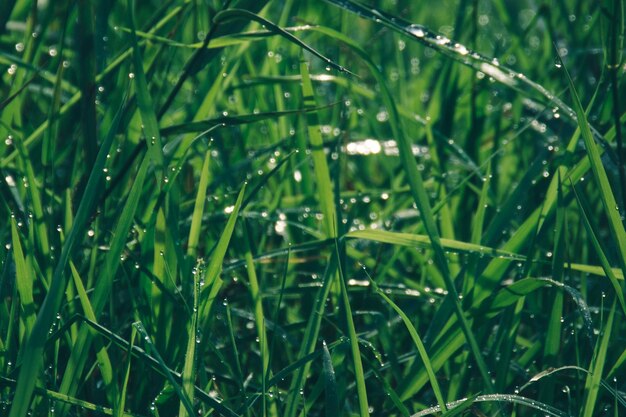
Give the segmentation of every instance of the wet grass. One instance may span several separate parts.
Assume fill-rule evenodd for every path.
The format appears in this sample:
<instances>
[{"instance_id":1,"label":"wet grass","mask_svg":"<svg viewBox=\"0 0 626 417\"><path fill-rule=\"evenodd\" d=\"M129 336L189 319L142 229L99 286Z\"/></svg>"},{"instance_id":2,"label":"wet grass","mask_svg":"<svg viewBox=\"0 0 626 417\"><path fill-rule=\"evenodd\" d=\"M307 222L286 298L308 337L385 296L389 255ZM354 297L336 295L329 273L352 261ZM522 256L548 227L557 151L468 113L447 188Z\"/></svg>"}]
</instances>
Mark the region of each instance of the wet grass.
<instances>
[{"instance_id":1,"label":"wet grass","mask_svg":"<svg viewBox=\"0 0 626 417\"><path fill-rule=\"evenodd\" d=\"M3 2L0 8L0 218L0 416L44 416L361 416L601 416L626 414L626 358L624 280L626 272L624 112L624 13L622 1L580 2L561 0L546 3L462 0L442 0L436 8L404 0L240 1L187 2L172 0L155 7L139 2Z\"/></svg>"}]
</instances>

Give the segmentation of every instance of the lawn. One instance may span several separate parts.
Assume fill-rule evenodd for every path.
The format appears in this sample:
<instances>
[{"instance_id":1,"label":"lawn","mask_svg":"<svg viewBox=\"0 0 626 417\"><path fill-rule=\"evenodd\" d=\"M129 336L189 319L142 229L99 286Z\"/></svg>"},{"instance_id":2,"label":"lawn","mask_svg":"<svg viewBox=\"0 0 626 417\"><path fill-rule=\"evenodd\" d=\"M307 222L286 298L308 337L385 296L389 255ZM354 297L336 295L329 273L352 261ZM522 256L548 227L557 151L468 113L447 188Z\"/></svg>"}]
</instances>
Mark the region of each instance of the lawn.
<instances>
[{"instance_id":1,"label":"lawn","mask_svg":"<svg viewBox=\"0 0 626 417\"><path fill-rule=\"evenodd\" d=\"M156 416L292 417L335 416L626 416L626 230L626 94L624 52L624 3L620 0L578 1L441 0L435 3L400 0L274 0L62 1L2 0L0 14L0 415L11 417Z\"/></svg>"}]
</instances>

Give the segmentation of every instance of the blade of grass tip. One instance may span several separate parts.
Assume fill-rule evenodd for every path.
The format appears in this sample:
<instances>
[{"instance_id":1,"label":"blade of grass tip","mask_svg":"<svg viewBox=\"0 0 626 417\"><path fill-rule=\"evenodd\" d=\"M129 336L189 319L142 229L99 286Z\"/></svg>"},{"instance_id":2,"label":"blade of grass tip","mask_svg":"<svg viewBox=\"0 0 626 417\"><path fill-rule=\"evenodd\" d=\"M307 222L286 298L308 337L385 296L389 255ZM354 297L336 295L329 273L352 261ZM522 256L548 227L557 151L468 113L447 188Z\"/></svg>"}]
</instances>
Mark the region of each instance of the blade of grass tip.
<instances>
[{"instance_id":1,"label":"blade of grass tip","mask_svg":"<svg viewBox=\"0 0 626 417\"><path fill-rule=\"evenodd\" d=\"M326 416L339 416L340 414L338 390L331 356L325 341L323 341L323 353L322 357L323 361L323 373L325 384L325 406Z\"/></svg>"},{"instance_id":2,"label":"blade of grass tip","mask_svg":"<svg viewBox=\"0 0 626 417\"><path fill-rule=\"evenodd\" d=\"M223 261L230 242L244 197L247 184L247 181L243 186L236 201L223 232L219 239L217 244L211 255L206 272L205 281L205 286L201 288L199 304L199 325L202 332L206 335L208 327L211 323L211 310L215 299L220 289L223 282L220 276L222 268Z\"/></svg>"},{"instance_id":3,"label":"blade of grass tip","mask_svg":"<svg viewBox=\"0 0 626 417\"><path fill-rule=\"evenodd\" d=\"M588 204L584 198L584 196L578 193L575 186L571 184L572 189L574 193L585 229L586 229L593 247L597 255L603 270L611 283L615 291L615 293L624 314L626 317L626 302L624 298L624 292L616 276L615 275L600 241L597 237L598 235L596 231L599 231L598 226L592 223L592 219L586 214L591 212Z\"/></svg>"},{"instance_id":4,"label":"blade of grass tip","mask_svg":"<svg viewBox=\"0 0 626 417\"><path fill-rule=\"evenodd\" d=\"M63 245L60 257L54 271L51 283L32 330L23 347L23 359L9 417L25 417L29 408L34 388L43 365L43 350L48 333L60 308L67 283L67 278L65 274L65 267L76 246L86 234L86 226L97 201L104 175L103 169L112 144L116 134L125 105L125 98L111 124L109 132L102 144L91 173L77 212L73 225Z\"/></svg>"},{"instance_id":5,"label":"blade of grass tip","mask_svg":"<svg viewBox=\"0 0 626 417\"><path fill-rule=\"evenodd\" d=\"M196 349L197 345L200 341L200 336L198 332L198 302L201 278L199 275L204 274L204 271L199 270L201 265L197 265L195 273L193 275L193 307L190 321L188 325L187 344L182 374L182 389L192 405L194 401L196 370ZM192 417L196 415L189 411L186 405L181 398L179 409L179 417Z\"/></svg>"},{"instance_id":6,"label":"blade of grass tip","mask_svg":"<svg viewBox=\"0 0 626 417\"><path fill-rule=\"evenodd\" d=\"M157 119L152 99L150 95L145 73L143 67L143 60L141 52L138 45L135 31L134 14L134 0L128 0L127 5L129 11L128 16L131 33L131 43L133 48L133 52L132 56L135 73L131 80L135 80L135 85L138 109L139 108L144 128L148 153L160 170L159 171L163 169L164 160L162 143ZM161 176L163 172L158 172L157 175Z\"/></svg>"},{"instance_id":7,"label":"blade of grass tip","mask_svg":"<svg viewBox=\"0 0 626 417\"><path fill-rule=\"evenodd\" d=\"M612 330L616 307L614 300L603 332L603 333L596 348L585 383L585 403L582 415L584 417L593 417L594 409L597 404L597 400L602 378L602 375L607 356L609 345L611 338Z\"/></svg>"},{"instance_id":8,"label":"blade of grass tip","mask_svg":"<svg viewBox=\"0 0 626 417\"><path fill-rule=\"evenodd\" d=\"M343 306L350 344L357 387L357 395L359 403L360 417L369 417L369 408L363 368L358 338L355 328L345 279L340 261L338 264L338 272L341 291L341 301ZM338 244L336 240L335 245L335 252L339 260L340 256Z\"/></svg>"},{"instance_id":9,"label":"blade of grass tip","mask_svg":"<svg viewBox=\"0 0 626 417\"><path fill-rule=\"evenodd\" d=\"M119 395L119 399L117 403L114 412L114 417L123 417L125 413L124 412L126 402L126 398L129 378L130 374L132 357L132 351L134 347L134 343L137 332L135 327L132 327L130 340L127 351L127 355L125 369L124 378L121 390Z\"/></svg>"},{"instance_id":10,"label":"blade of grass tip","mask_svg":"<svg viewBox=\"0 0 626 417\"><path fill-rule=\"evenodd\" d=\"M373 289L388 305L392 307L401 318L411 337L427 372L430 383L441 411L445 412L447 409L446 403L431 362L430 358L422 341L417 331L404 311L395 303L381 290L373 279L368 275L368 277Z\"/></svg>"},{"instance_id":11,"label":"blade of grass tip","mask_svg":"<svg viewBox=\"0 0 626 417\"><path fill-rule=\"evenodd\" d=\"M20 335L20 340L31 333L36 319L36 313L33 295L33 279L34 275L25 258L20 239L16 219L12 216L11 222L12 246L16 272L15 273L15 283L19 296L21 308L21 316L24 323L24 336Z\"/></svg>"},{"instance_id":12,"label":"blade of grass tip","mask_svg":"<svg viewBox=\"0 0 626 417\"><path fill-rule=\"evenodd\" d=\"M328 165L323 146L323 140L321 134L317 112L312 111L306 113L306 121L318 190L319 199L324 219L325 232L328 238L333 238L337 236L337 231L335 225L336 220L334 198ZM300 70L302 78L302 88L304 104L305 109L314 109L316 106L314 92L309 72L308 64L301 56L300 66Z\"/></svg>"},{"instance_id":13,"label":"blade of grass tip","mask_svg":"<svg viewBox=\"0 0 626 417\"><path fill-rule=\"evenodd\" d=\"M620 216L620 209L617 204L601 159L599 150L592 133L583 108L577 93L572 79L559 54L558 59L561 64L565 74L576 114L577 120L589 159L594 179L599 189L600 196L609 225L612 237L617 247L618 259L621 268L626 276L626 232Z\"/></svg>"},{"instance_id":14,"label":"blade of grass tip","mask_svg":"<svg viewBox=\"0 0 626 417\"><path fill-rule=\"evenodd\" d=\"M190 399L183 389L176 380L170 369L163 360L152 341L144 326L141 322L134 322L133 326L145 342L147 353L154 357L157 361L166 377L176 393L189 416L193 416L196 415L193 409L193 406ZM195 335L190 342L195 343Z\"/></svg>"},{"instance_id":15,"label":"blade of grass tip","mask_svg":"<svg viewBox=\"0 0 626 417\"><path fill-rule=\"evenodd\" d=\"M190 258L195 258L201 230L202 215L203 215L206 198L207 189L209 181L210 175L209 165L212 151L208 150L205 155L201 173L200 174L200 181L198 186L192 218L188 241L187 256Z\"/></svg>"}]
</instances>

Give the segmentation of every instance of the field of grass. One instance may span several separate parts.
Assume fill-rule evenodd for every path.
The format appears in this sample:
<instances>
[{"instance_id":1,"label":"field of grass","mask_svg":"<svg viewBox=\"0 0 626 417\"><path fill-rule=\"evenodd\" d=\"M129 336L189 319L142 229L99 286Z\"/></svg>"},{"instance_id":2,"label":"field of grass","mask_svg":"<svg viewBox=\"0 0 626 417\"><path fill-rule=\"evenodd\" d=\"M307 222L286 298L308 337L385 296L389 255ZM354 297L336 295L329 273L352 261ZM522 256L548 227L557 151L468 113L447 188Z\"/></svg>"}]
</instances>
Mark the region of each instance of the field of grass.
<instances>
[{"instance_id":1,"label":"field of grass","mask_svg":"<svg viewBox=\"0 0 626 417\"><path fill-rule=\"evenodd\" d=\"M626 231L626 202L624 1L441 0L433 3L404 0L276 0L63 1L2 0L0 12L0 416L163 416L288 417L321 416L626 416Z\"/></svg>"}]
</instances>

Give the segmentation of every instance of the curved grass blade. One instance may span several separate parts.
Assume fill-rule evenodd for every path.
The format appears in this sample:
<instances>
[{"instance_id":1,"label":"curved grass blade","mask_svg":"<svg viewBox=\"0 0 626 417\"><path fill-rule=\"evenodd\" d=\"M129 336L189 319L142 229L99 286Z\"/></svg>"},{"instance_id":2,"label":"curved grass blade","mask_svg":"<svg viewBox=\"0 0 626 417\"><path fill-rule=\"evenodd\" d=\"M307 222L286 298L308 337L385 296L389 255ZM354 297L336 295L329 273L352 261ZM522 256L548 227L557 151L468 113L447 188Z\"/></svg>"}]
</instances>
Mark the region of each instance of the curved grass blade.
<instances>
[{"instance_id":1,"label":"curved grass blade","mask_svg":"<svg viewBox=\"0 0 626 417\"><path fill-rule=\"evenodd\" d=\"M435 374L430 358L422 341L417 331L406 314L402 310L399 306L392 301L378 286L370 276L370 282L374 290L388 305L392 307L401 318L409 333L418 351L420 357L428 375L430 383L440 408L439 409L445 412L448 409L445 402L444 397Z\"/></svg>"},{"instance_id":2,"label":"curved grass blade","mask_svg":"<svg viewBox=\"0 0 626 417\"><path fill-rule=\"evenodd\" d=\"M600 153L596 144L584 110L581 103L570 75L565 66L563 65L563 69L568 82L570 93L573 101L579 127L586 149L594 179L599 189L600 197L603 205L604 211L608 219L609 227L614 242L617 247L618 261L625 275L626 273L626 232L620 216L620 209L616 201L600 156ZM562 64L560 56L558 58Z\"/></svg>"},{"instance_id":3,"label":"curved grass blade","mask_svg":"<svg viewBox=\"0 0 626 417\"><path fill-rule=\"evenodd\" d=\"M589 376L591 375L590 371L581 367L573 365L568 365L555 368L549 368L545 370L540 372L532 377L528 382L519 388L519 392L521 392L534 383L544 378L557 373L568 370L575 370L583 373ZM626 398L619 391L614 388L605 380L601 378L600 385L613 395L622 406L626 408Z\"/></svg>"},{"instance_id":4,"label":"curved grass blade","mask_svg":"<svg viewBox=\"0 0 626 417\"><path fill-rule=\"evenodd\" d=\"M345 234L344 238L353 239L364 239L378 242L404 246L431 248L434 246L428 235L413 234L398 232L393 232L382 230L357 230ZM476 244L456 240L440 238L441 247L451 251L455 251L461 253L469 253L498 258L502 258L514 260L525 260L526 256L507 251Z\"/></svg>"},{"instance_id":5,"label":"curved grass blade","mask_svg":"<svg viewBox=\"0 0 626 417\"><path fill-rule=\"evenodd\" d=\"M548 100L545 104L558 107L569 120L576 123L577 113L559 98L540 84L531 80L523 74L515 71L503 65L496 59L490 59L468 48L464 45L453 41L444 36L435 34L425 26L409 22L401 18L370 7L365 6L353 0L323 0L329 3L356 14L361 17L374 21L423 44L447 56L464 65L468 66L489 76L501 84L527 95L531 91ZM613 153L602 136L597 130L590 128L594 133L595 139L603 144L604 149ZM617 159L612 154L612 160Z\"/></svg>"},{"instance_id":6,"label":"curved grass blade","mask_svg":"<svg viewBox=\"0 0 626 417\"><path fill-rule=\"evenodd\" d=\"M591 212L584 196L578 193L575 186L571 186L577 201L583 222L599 260L603 270L610 281L623 312L626 317L626 302L624 298L623 290L618 281L616 275L611 267L602 245L600 241L597 237L598 226L592 223L592 219L586 214Z\"/></svg>"},{"instance_id":7,"label":"curved grass blade","mask_svg":"<svg viewBox=\"0 0 626 417\"><path fill-rule=\"evenodd\" d=\"M511 404L518 404L539 411L547 416L558 417L569 417L566 413L551 406L529 398L513 394L490 394L486 395L478 395L473 401L474 403L487 402L503 402ZM421 417L435 414L441 412L441 408L438 406L432 407L414 414L410 417ZM457 406L467 406L467 399L463 399L446 404L452 412Z\"/></svg>"},{"instance_id":8,"label":"curved grass blade","mask_svg":"<svg viewBox=\"0 0 626 417\"><path fill-rule=\"evenodd\" d=\"M221 126L234 126L258 122L266 120L273 120L279 117L301 114L327 108L335 104L332 104L324 106L292 110L247 114L236 116L225 116L194 122L171 126L161 129L161 134L165 136L175 134L201 132L213 128Z\"/></svg>"},{"instance_id":9,"label":"curved grass blade","mask_svg":"<svg viewBox=\"0 0 626 417\"><path fill-rule=\"evenodd\" d=\"M139 37L154 43L161 43L173 47L193 49L199 49L205 47L209 49L220 49L225 47L241 45L248 42L265 40L269 37L277 35L276 32L265 30L256 30L239 33L234 33L230 35L216 37L210 41L208 45L204 46L204 42L188 43L178 42L168 38L156 35L152 33L135 30L135 34ZM287 27L282 29L288 32L295 32L309 30L312 26L310 25L299 25L301 26ZM130 33L130 28L118 27L118 30Z\"/></svg>"},{"instance_id":10,"label":"curved grass blade","mask_svg":"<svg viewBox=\"0 0 626 417\"><path fill-rule=\"evenodd\" d=\"M323 55L313 48L282 28L258 15L247 10L239 9L232 9L219 12L214 19L215 24L235 19L244 19L254 21L261 24L267 29L283 37L293 43L310 52L323 61L327 65L339 71L354 75L352 72Z\"/></svg>"}]
</instances>

